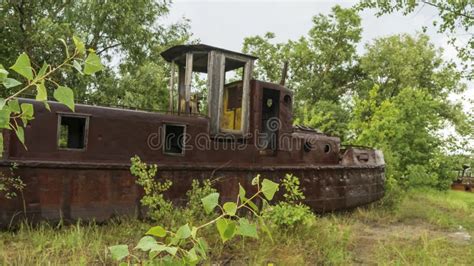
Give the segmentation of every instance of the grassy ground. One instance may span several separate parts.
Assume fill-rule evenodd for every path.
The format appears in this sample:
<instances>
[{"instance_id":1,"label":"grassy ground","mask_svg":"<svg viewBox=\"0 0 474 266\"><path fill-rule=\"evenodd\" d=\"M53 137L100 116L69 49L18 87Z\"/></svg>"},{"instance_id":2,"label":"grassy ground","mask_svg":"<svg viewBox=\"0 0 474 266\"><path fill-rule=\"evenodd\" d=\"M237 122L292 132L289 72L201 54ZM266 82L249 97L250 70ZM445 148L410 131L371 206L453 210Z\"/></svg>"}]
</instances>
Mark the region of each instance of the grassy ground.
<instances>
[{"instance_id":1,"label":"grassy ground","mask_svg":"<svg viewBox=\"0 0 474 266\"><path fill-rule=\"evenodd\" d=\"M208 232L206 238L212 248L211 255L213 263L229 263L233 265L263 265L269 263L280 265L303 265L326 264L336 265L349 264L366 264L398 265L402 264L443 265L473 264L474 246L470 236L474 236L474 194L453 191L443 192L427 190L408 192L406 197L395 210L389 211L379 208L375 205L344 213L320 216L310 225L290 230L272 228L274 241L262 236L258 241L250 240L237 240L221 245L216 234ZM43 224L34 228L23 226L14 232L0 232L0 264L27 265L90 265L113 264L105 247L112 245L126 243L133 247L151 225L136 220L128 219L110 221L107 225L83 224L59 227Z\"/></svg>"}]
</instances>

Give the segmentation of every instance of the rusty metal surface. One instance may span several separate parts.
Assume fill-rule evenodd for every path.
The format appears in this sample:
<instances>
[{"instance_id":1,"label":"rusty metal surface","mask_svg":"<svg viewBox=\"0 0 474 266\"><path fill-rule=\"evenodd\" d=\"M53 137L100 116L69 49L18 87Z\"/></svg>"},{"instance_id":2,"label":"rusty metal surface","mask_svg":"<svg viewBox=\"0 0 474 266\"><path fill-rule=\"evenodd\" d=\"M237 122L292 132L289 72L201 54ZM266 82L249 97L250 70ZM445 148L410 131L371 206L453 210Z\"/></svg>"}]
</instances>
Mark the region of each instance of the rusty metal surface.
<instances>
[{"instance_id":1,"label":"rusty metal surface","mask_svg":"<svg viewBox=\"0 0 474 266\"><path fill-rule=\"evenodd\" d=\"M134 216L140 213L140 190L135 184L135 178L130 175L128 169L73 169L29 167L21 167L16 173L22 176L27 185L24 196L28 220L35 221L45 219L56 221L60 220L71 221L79 219L93 219L97 221L103 221L117 215L127 215ZM362 167L336 168L326 167L321 169L307 169L295 170L291 171L300 178L302 190L306 197L305 203L318 212L324 212L355 207L364 204L380 199L383 195L384 177L384 170L380 167ZM222 194L222 200L234 200L238 192L238 183L242 184L249 192L255 188L250 183L253 177L258 173L277 182L289 171L285 170L266 169L247 171L241 171L229 170L224 168L214 172L215 186ZM186 199L185 193L191 186L192 179L203 179L208 178L213 174L213 170L191 170L183 169L165 170L160 168L159 176L173 180L173 185L166 196L178 204L183 204ZM23 203L21 197L11 200L0 200L0 226L6 226L16 219L23 218ZM281 198L281 190L276 196Z\"/></svg>"},{"instance_id":2,"label":"rusty metal surface","mask_svg":"<svg viewBox=\"0 0 474 266\"><path fill-rule=\"evenodd\" d=\"M104 220L116 215L136 215L140 210L139 204L140 192L128 169L130 157L138 154L145 162L158 164L158 173L174 182L167 196L177 202L185 200L185 194L194 178L203 179L212 177L218 179L217 187L225 198L234 199L240 183L251 191L250 180L257 174L277 181L288 173L292 173L300 178L303 191L306 197L306 203L316 211L321 212L350 208L375 201L384 195L384 163L380 153L371 149L357 148L341 148L339 138L315 132L294 129L292 124L292 92L277 84L252 80L250 94L250 116L249 131L253 134L230 142L225 138L209 138L209 118L205 117L159 113L82 105L77 105L75 114L89 117L86 148L82 150L62 150L57 148L58 136L58 115L71 113L66 107L50 101L51 112L47 111L42 103L29 100L21 100L35 105L35 119L25 129L27 152L13 133L4 132L5 153L0 163L0 171L6 172L12 163L17 163L19 167L16 172L27 184L24 194L27 215L31 220L44 219L56 220L63 218L67 220L84 219ZM281 139L276 150L264 153L259 147L259 135L262 131L262 102L264 89L279 90L278 136L288 136L288 141ZM165 153L160 145L165 124L184 125L187 135L186 142L193 143L183 154L171 155ZM23 212L23 199L6 200L0 197L0 226L6 226ZM305 151L306 142L312 148ZM195 143L200 143L201 147L196 147Z\"/></svg>"}]
</instances>

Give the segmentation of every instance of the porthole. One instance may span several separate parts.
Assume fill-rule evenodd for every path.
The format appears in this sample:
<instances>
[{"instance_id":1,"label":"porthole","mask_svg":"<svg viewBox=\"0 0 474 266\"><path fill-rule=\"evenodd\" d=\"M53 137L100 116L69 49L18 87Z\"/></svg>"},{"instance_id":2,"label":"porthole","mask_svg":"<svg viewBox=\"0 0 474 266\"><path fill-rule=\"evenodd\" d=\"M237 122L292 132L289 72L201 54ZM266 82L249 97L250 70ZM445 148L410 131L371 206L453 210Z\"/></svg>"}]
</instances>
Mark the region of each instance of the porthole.
<instances>
[{"instance_id":1,"label":"porthole","mask_svg":"<svg viewBox=\"0 0 474 266\"><path fill-rule=\"evenodd\" d=\"M289 106L291 105L291 96L289 95L285 95L283 101L284 99L284 103Z\"/></svg>"},{"instance_id":2,"label":"porthole","mask_svg":"<svg viewBox=\"0 0 474 266\"><path fill-rule=\"evenodd\" d=\"M324 151L325 153L329 153L331 150L331 146L329 144L325 144L324 147Z\"/></svg>"}]
</instances>

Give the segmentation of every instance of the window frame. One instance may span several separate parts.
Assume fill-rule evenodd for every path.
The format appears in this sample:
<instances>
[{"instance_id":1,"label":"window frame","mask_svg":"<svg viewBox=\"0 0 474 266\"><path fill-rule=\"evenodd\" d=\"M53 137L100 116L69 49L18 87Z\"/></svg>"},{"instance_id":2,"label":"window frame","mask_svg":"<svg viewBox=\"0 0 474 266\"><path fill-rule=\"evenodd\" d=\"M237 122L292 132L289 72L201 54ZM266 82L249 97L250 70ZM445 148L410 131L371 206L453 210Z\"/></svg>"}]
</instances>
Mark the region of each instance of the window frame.
<instances>
[{"instance_id":1,"label":"window frame","mask_svg":"<svg viewBox=\"0 0 474 266\"><path fill-rule=\"evenodd\" d=\"M253 61L236 55L225 54L225 52L222 56L221 66L222 65L220 76L221 80L219 88L219 98L218 117L217 121L219 130L222 133L228 133L238 137L244 137L248 132L249 125L250 91L250 85L252 70ZM241 126L239 130L226 129L221 127L220 125L224 110L224 97L225 75L225 65L226 59L229 59L243 63L244 63L243 69L242 84Z\"/></svg>"},{"instance_id":2,"label":"window frame","mask_svg":"<svg viewBox=\"0 0 474 266\"><path fill-rule=\"evenodd\" d=\"M162 128L162 135L163 145L162 152L164 155L175 156L185 156L185 147L186 139L187 125L182 123L166 122L164 122ZM181 152L182 153L177 153L167 152L166 149L166 128L168 125L171 126L178 126L183 127L183 146Z\"/></svg>"},{"instance_id":3,"label":"window frame","mask_svg":"<svg viewBox=\"0 0 474 266\"><path fill-rule=\"evenodd\" d=\"M87 150L88 144L89 125L89 121L91 116L90 114L72 113L64 112L57 112L58 115L57 128L56 144L57 150L64 151L74 151L83 152ZM62 117L83 118L85 119L84 130L84 147L82 148L67 148L60 147L61 126L62 118Z\"/></svg>"}]
</instances>

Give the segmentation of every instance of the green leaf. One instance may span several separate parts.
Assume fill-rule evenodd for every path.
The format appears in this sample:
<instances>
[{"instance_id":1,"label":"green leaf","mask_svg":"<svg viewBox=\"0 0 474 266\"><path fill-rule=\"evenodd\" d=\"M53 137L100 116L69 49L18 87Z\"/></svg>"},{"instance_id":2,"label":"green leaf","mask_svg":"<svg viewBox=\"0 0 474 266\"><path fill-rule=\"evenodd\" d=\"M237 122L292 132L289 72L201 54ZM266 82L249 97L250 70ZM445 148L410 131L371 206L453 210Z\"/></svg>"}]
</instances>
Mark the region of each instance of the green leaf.
<instances>
[{"instance_id":1,"label":"green leaf","mask_svg":"<svg viewBox=\"0 0 474 266\"><path fill-rule=\"evenodd\" d=\"M11 112L16 113L20 113L21 111L20 106L18 100L19 99L13 99L15 100L10 100L8 103L8 108L9 108Z\"/></svg>"},{"instance_id":2,"label":"green leaf","mask_svg":"<svg viewBox=\"0 0 474 266\"><path fill-rule=\"evenodd\" d=\"M151 249L156 247L158 244L156 240L151 236L145 236L141 238L137 245L134 249L139 249L146 252L147 251L151 250Z\"/></svg>"},{"instance_id":3,"label":"green leaf","mask_svg":"<svg viewBox=\"0 0 474 266\"><path fill-rule=\"evenodd\" d=\"M43 77L46 73L47 70L49 66L45 61L42 66L37 75L37 79L39 77Z\"/></svg>"},{"instance_id":4,"label":"green leaf","mask_svg":"<svg viewBox=\"0 0 474 266\"><path fill-rule=\"evenodd\" d=\"M41 101L44 103L45 107L48 111L51 111L49 104L47 102L47 90L44 84L44 81L39 84L36 85L37 89L37 91L36 100Z\"/></svg>"},{"instance_id":5,"label":"green leaf","mask_svg":"<svg viewBox=\"0 0 474 266\"><path fill-rule=\"evenodd\" d=\"M245 195L246 193L245 189L239 184L239 197L242 203L244 203L249 206L256 212L258 212L258 208L252 201L248 201L248 200Z\"/></svg>"},{"instance_id":6,"label":"green leaf","mask_svg":"<svg viewBox=\"0 0 474 266\"><path fill-rule=\"evenodd\" d=\"M84 72L84 74L89 75L93 74L103 69L103 65L101 64L100 57L96 54L94 52L90 52L88 56L85 61Z\"/></svg>"},{"instance_id":7,"label":"green leaf","mask_svg":"<svg viewBox=\"0 0 474 266\"><path fill-rule=\"evenodd\" d=\"M228 219L223 218L218 220L217 219L216 226L223 242L224 243L228 240L232 238L235 234L236 230L236 223Z\"/></svg>"},{"instance_id":8,"label":"green leaf","mask_svg":"<svg viewBox=\"0 0 474 266\"><path fill-rule=\"evenodd\" d=\"M6 100L4 98L0 98L0 110L2 110L6 103Z\"/></svg>"},{"instance_id":9,"label":"green leaf","mask_svg":"<svg viewBox=\"0 0 474 266\"><path fill-rule=\"evenodd\" d=\"M247 199L246 196L246 192L245 190L239 182L239 197L241 201L242 202L243 202Z\"/></svg>"},{"instance_id":10,"label":"green leaf","mask_svg":"<svg viewBox=\"0 0 474 266\"><path fill-rule=\"evenodd\" d=\"M59 41L61 41L65 49L66 56L69 58L70 57L69 53L68 46L65 40L61 38L59 38Z\"/></svg>"},{"instance_id":11,"label":"green leaf","mask_svg":"<svg viewBox=\"0 0 474 266\"><path fill-rule=\"evenodd\" d=\"M116 246L111 246L108 248L111 253L113 259L119 261L128 256L129 256L129 252L128 247L127 245L114 245Z\"/></svg>"},{"instance_id":12,"label":"green leaf","mask_svg":"<svg viewBox=\"0 0 474 266\"><path fill-rule=\"evenodd\" d=\"M236 214L237 208L237 204L233 202L226 202L223 206L223 208L226 214L232 216L234 216Z\"/></svg>"},{"instance_id":13,"label":"green leaf","mask_svg":"<svg viewBox=\"0 0 474 266\"><path fill-rule=\"evenodd\" d=\"M25 142L24 131L23 127L19 126L14 130L16 134L16 135L21 143L24 145L25 145Z\"/></svg>"},{"instance_id":14,"label":"green leaf","mask_svg":"<svg viewBox=\"0 0 474 266\"><path fill-rule=\"evenodd\" d=\"M260 174L258 174L252 179L251 184L255 186L255 185L259 184Z\"/></svg>"},{"instance_id":15,"label":"green leaf","mask_svg":"<svg viewBox=\"0 0 474 266\"><path fill-rule=\"evenodd\" d=\"M211 213L218 204L219 197L219 193L212 193L207 196L201 199L204 208L206 213L208 214Z\"/></svg>"},{"instance_id":16,"label":"green leaf","mask_svg":"<svg viewBox=\"0 0 474 266\"><path fill-rule=\"evenodd\" d=\"M75 36L73 36L73 41L75 46L77 50L79 55L83 54L85 51L85 46L83 42L79 37Z\"/></svg>"},{"instance_id":17,"label":"green leaf","mask_svg":"<svg viewBox=\"0 0 474 266\"><path fill-rule=\"evenodd\" d=\"M29 119L33 118L34 112L33 105L29 103L22 103L21 106L22 116L24 116Z\"/></svg>"},{"instance_id":18,"label":"green leaf","mask_svg":"<svg viewBox=\"0 0 474 266\"><path fill-rule=\"evenodd\" d=\"M175 256L178 249L175 247L166 247L165 249L170 255Z\"/></svg>"},{"instance_id":19,"label":"green leaf","mask_svg":"<svg viewBox=\"0 0 474 266\"><path fill-rule=\"evenodd\" d=\"M191 230L188 224L185 224L178 229L176 233L176 237L180 239L185 239L191 236Z\"/></svg>"},{"instance_id":20,"label":"green leaf","mask_svg":"<svg viewBox=\"0 0 474 266\"><path fill-rule=\"evenodd\" d=\"M1 110L0 111L0 128L4 128L9 129L10 127L9 125L11 112L9 108L5 108Z\"/></svg>"},{"instance_id":21,"label":"green leaf","mask_svg":"<svg viewBox=\"0 0 474 266\"><path fill-rule=\"evenodd\" d=\"M163 227L159 226L154 226L146 232L146 235L152 235L158 237L165 237L166 235L166 231Z\"/></svg>"},{"instance_id":22,"label":"green leaf","mask_svg":"<svg viewBox=\"0 0 474 266\"><path fill-rule=\"evenodd\" d=\"M166 245L158 244L157 245L151 248L150 251L159 252L166 250L167 245L166 247Z\"/></svg>"},{"instance_id":23,"label":"green leaf","mask_svg":"<svg viewBox=\"0 0 474 266\"><path fill-rule=\"evenodd\" d=\"M198 256L196 254L195 248L193 248L188 251L187 252L186 258L187 258L189 264L194 264L198 262L199 260Z\"/></svg>"},{"instance_id":24,"label":"green leaf","mask_svg":"<svg viewBox=\"0 0 474 266\"><path fill-rule=\"evenodd\" d=\"M70 88L62 86L60 86L55 90L53 95L56 100L64 104L68 107L73 111L74 111L74 94L72 90Z\"/></svg>"},{"instance_id":25,"label":"green leaf","mask_svg":"<svg viewBox=\"0 0 474 266\"><path fill-rule=\"evenodd\" d=\"M12 78L5 78L7 79L3 80L3 85L7 88L12 88L22 84L22 83Z\"/></svg>"},{"instance_id":26,"label":"green leaf","mask_svg":"<svg viewBox=\"0 0 474 266\"><path fill-rule=\"evenodd\" d=\"M198 228L193 226L191 230L191 234L192 238L196 239L194 238L196 238Z\"/></svg>"},{"instance_id":27,"label":"green leaf","mask_svg":"<svg viewBox=\"0 0 474 266\"><path fill-rule=\"evenodd\" d=\"M17 59L15 63L10 69L14 70L16 72L29 80L33 80L33 74L29 57L26 53L22 53Z\"/></svg>"},{"instance_id":28,"label":"green leaf","mask_svg":"<svg viewBox=\"0 0 474 266\"><path fill-rule=\"evenodd\" d=\"M257 229L255 225L250 223L247 219L244 218L240 218L239 221L239 226L237 232L237 234L244 236L255 238L258 238Z\"/></svg>"},{"instance_id":29,"label":"green leaf","mask_svg":"<svg viewBox=\"0 0 474 266\"><path fill-rule=\"evenodd\" d=\"M208 246L204 238L199 238L196 243L195 248L201 256L202 257L205 259L207 258L207 254Z\"/></svg>"},{"instance_id":30,"label":"green leaf","mask_svg":"<svg viewBox=\"0 0 474 266\"><path fill-rule=\"evenodd\" d=\"M270 231L266 225L263 218L260 216L258 216L259 223L262 230L266 233L267 233L267 234L272 242L273 242L273 238Z\"/></svg>"},{"instance_id":31,"label":"green leaf","mask_svg":"<svg viewBox=\"0 0 474 266\"><path fill-rule=\"evenodd\" d=\"M81 75L83 74L82 69L82 67L77 60L74 60L73 62L73 66Z\"/></svg>"},{"instance_id":32,"label":"green leaf","mask_svg":"<svg viewBox=\"0 0 474 266\"><path fill-rule=\"evenodd\" d=\"M7 77L9 73L7 70L6 71L2 64L0 64L0 82L3 82Z\"/></svg>"},{"instance_id":33,"label":"green leaf","mask_svg":"<svg viewBox=\"0 0 474 266\"><path fill-rule=\"evenodd\" d=\"M262 188L261 190L262 192L268 200L271 200L278 189L278 184L270 180L266 179L264 179L262 183Z\"/></svg>"},{"instance_id":34,"label":"green leaf","mask_svg":"<svg viewBox=\"0 0 474 266\"><path fill-rule=\"evenodd\" d=\"M41 101L46 101L47 99L47 92L46 88L44 84L44 82L40 82L42 83L36 84L37 93L36 96L36 100Z\"/></svg>"}]
</instances>

